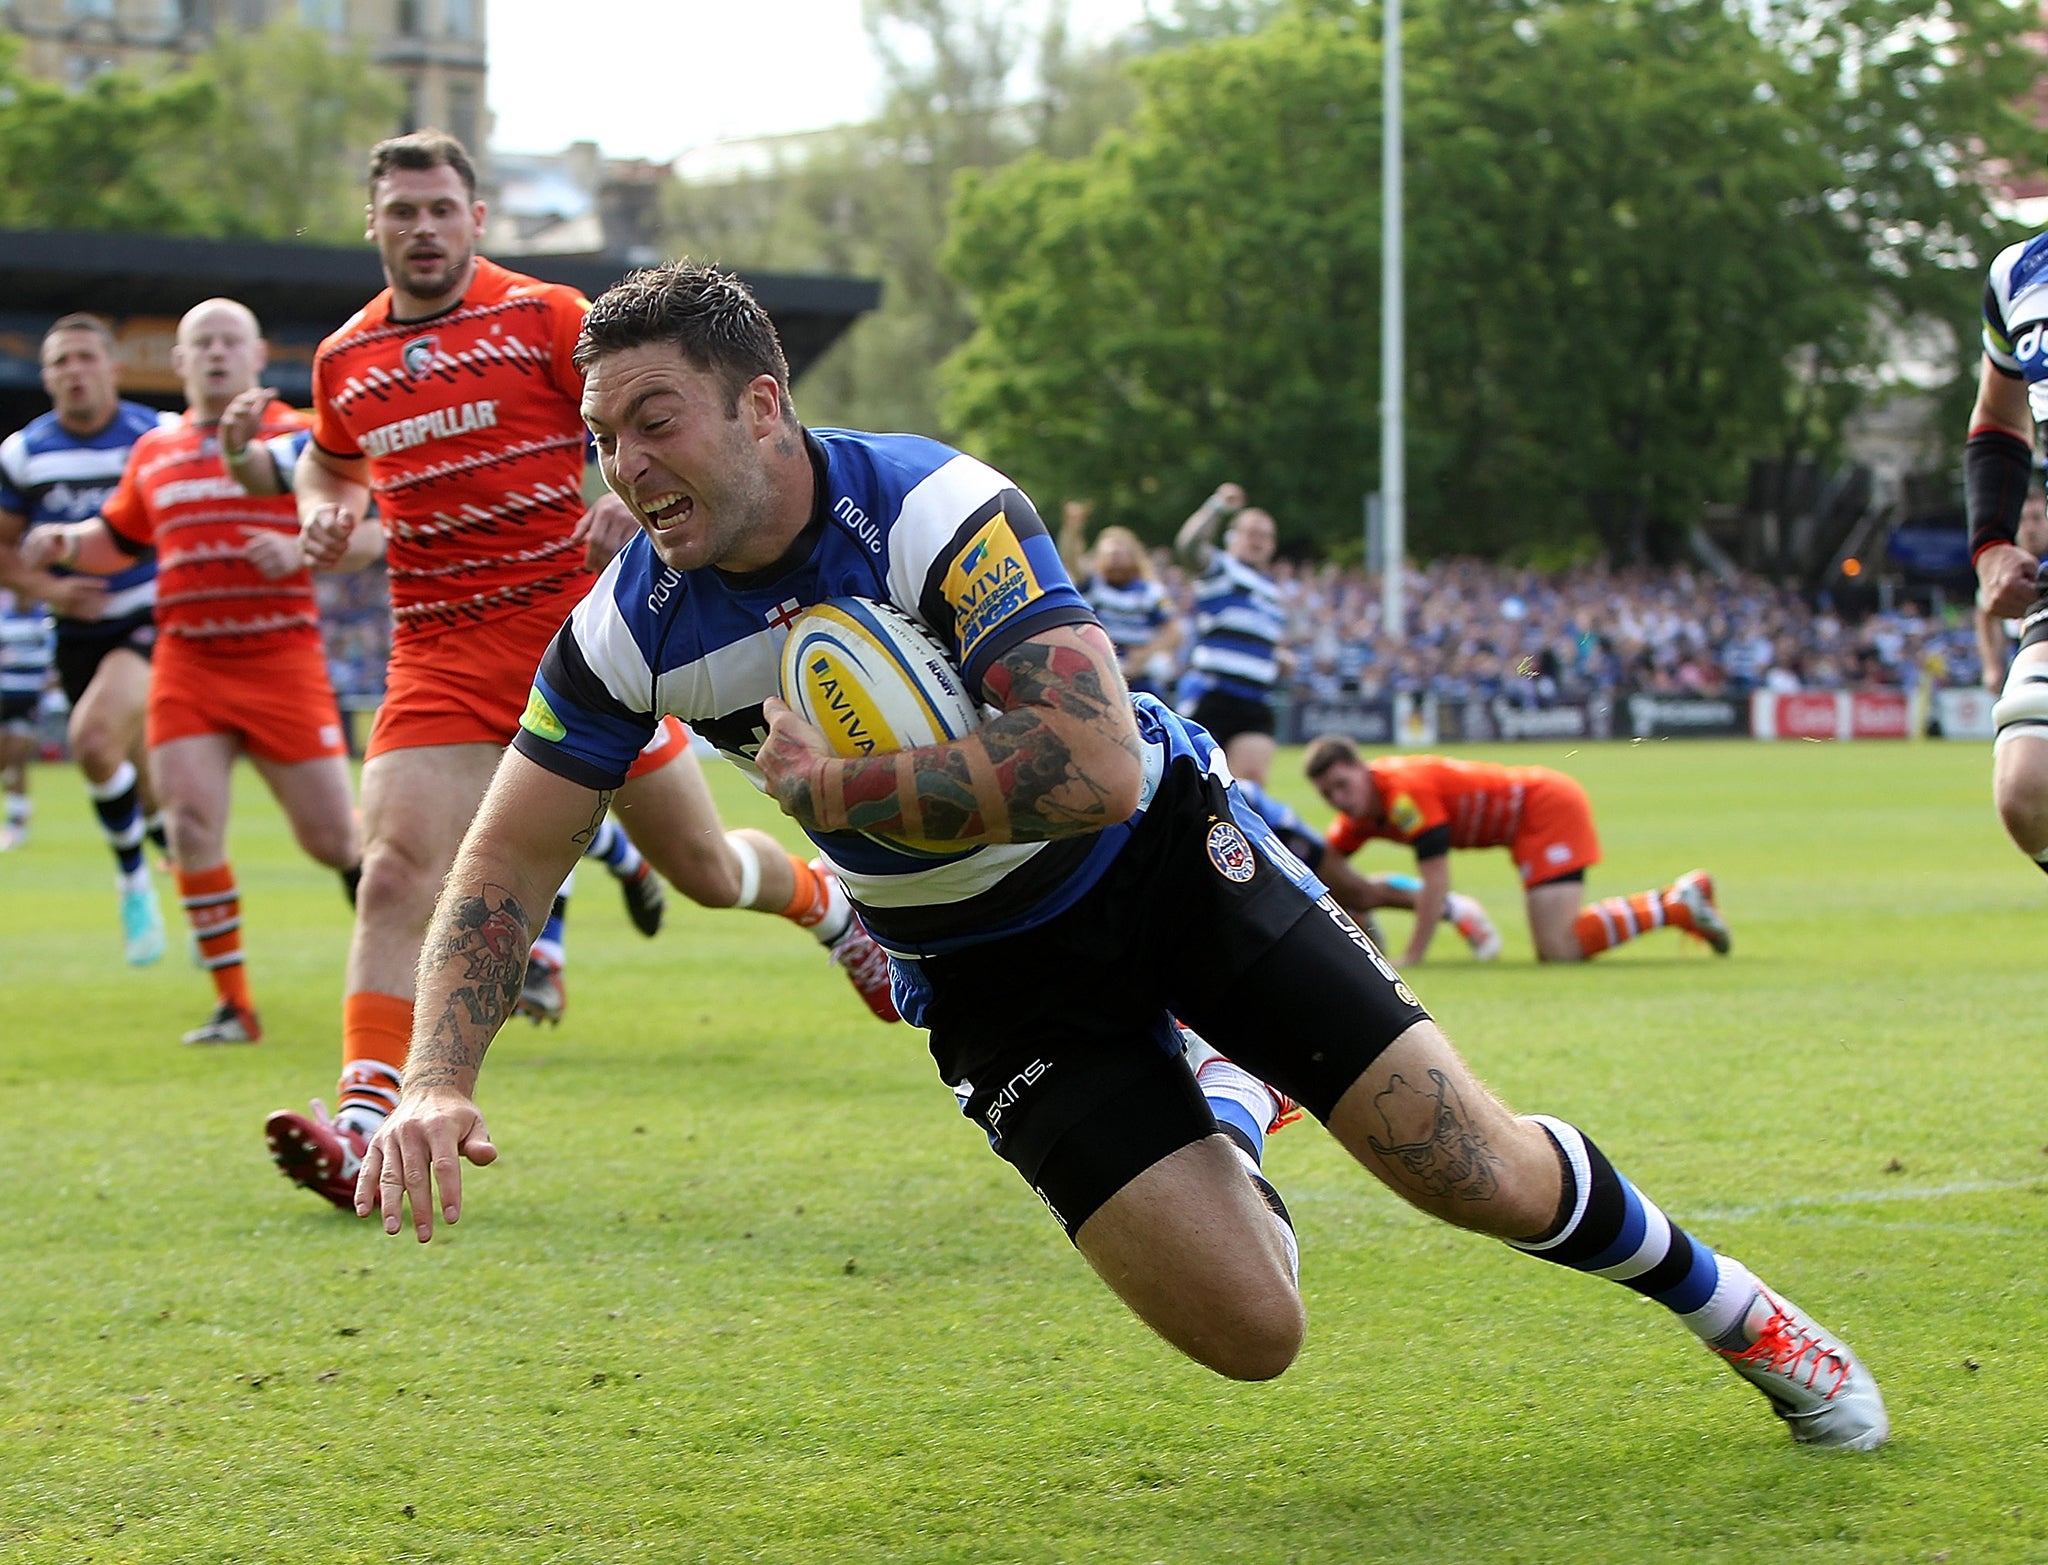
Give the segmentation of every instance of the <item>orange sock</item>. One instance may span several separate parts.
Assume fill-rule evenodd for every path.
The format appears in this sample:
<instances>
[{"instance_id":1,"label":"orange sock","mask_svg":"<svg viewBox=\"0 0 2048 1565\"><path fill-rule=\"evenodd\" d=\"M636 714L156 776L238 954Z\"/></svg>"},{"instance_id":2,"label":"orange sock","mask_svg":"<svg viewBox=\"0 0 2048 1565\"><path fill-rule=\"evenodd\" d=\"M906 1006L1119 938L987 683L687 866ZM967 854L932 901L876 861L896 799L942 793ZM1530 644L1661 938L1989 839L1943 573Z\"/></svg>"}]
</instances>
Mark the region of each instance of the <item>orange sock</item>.
<instances>
[{"instance_id":1,"label":"orange sock","mask_svg":"<svg viewBox=\"0 0 2048 1565\"><path fill-rule=\"evenodd\" d=\"M371 990L345 994L343 1010L343 1068L340 1080L338 1113L353 1109L365 1110L380 1119L396 1106L404 1063L408 1054L414 1015L414 1002Z\"/></svg>"},{"instance_id":2,"label":"orange sock","mask_svg":"<svg viewBox=\"0 0 2048 1565\"><path fill-rule=\"evenodd\" d=\"M788 904L779 910L780 916L790 919L806 929L814 926L825 916L830 904L830 886L825 878L805 861L789 853L788 858L795 880L794 892Z\"/></svg>"},{"instance_id":3,"label":"orange sock","mask_svg":"<svg viewBox=\"0 0 2048 1565\"><path fill-rule=\"evenodd\" d=\"M795 879L795 891L787 906L780 910L782 916L809 930L820 943L832 949L850 927L853 915L850 903L836 876L827 870L813 869L811 865L792 854L787 856Z\"/></svg>"},{"instance_id":4,"label":"orange sock","mask_svg":"<svg viewBox=\"0 0 2048 1565\"><path fill-rule=\"evenodd\" d=\"M184 910L198 942L201 963L210 973L219 998L248 1013L254 1010L246 975L240 938L239 896L231 866L225 862L215 867L195 872L176 870L176 878Z\"/></svg>"},{"instance_id":5,"label":"orange sock","mask_svg":"<svg viewBox=\"0 0 2048 1565\"><path fill-rule=\"evenodd\" d=\"M1690 914L1679 900L1660 890L1620 897L1608 898L1587 907L1578 915L1574 929L1584 955L1589 958L1628 941L1647 930L1669 925L1691 928Z\"/></svg>"}]
</instances>

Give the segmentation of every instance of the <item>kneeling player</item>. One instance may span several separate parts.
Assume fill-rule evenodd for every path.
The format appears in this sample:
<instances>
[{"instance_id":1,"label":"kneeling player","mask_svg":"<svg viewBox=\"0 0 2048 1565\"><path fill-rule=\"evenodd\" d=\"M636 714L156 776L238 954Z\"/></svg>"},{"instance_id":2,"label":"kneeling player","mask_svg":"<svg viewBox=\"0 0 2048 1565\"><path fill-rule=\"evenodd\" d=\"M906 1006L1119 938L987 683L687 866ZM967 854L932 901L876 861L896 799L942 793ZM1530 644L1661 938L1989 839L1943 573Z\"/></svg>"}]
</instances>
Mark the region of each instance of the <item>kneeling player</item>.
<instances>
[{"instance_id":1,"label":"kneeling player","mask_svg":"<svg viewBox=\"0 0 2048 1565\"><path fill-rule=\"evenodd\" d=\"M1373 911L1384 907L1413 912L1422 896L1423 882L1419 877L1406 875L1364 876L1309 828L1298 812L1256 783L1237 778L1238 791L1284 846L1326 885L1341 907L1385 949ZM1468 943L1477 962L1497 959L1504 942L1478 899L1453 890L1444 897L1442 915Z\"/></svg>"},{"instance_id":2,"label":"kneeling player","mask_svg":"<svg viewBox=\"0 0 2048 1565\"><path fill-rule=\"evenodd\" d=\"M1364 762L1348 740L1327 735L1312 742L1304 756L1304 770L1326 802L1341 813L1326 833L1328 844L1346 856L1374 837L1386 837L1413 847L1422 884L1411 940L1399 963L1404 968L1423 961L1450 894L1449 852L1455 848L1508 847L1524 884L1527 915L1539 962L1586 960L1652 929L1669 926L1686 931L1725 956L1732 940L1716 904L1712 879L1703 871L1688 872L1664 888L1584 905L1584 872L1601 858L1589 801L1576 780L1547 768L1460 761L1427 755L1389 756Z\"/></svg>"}]
</instances>

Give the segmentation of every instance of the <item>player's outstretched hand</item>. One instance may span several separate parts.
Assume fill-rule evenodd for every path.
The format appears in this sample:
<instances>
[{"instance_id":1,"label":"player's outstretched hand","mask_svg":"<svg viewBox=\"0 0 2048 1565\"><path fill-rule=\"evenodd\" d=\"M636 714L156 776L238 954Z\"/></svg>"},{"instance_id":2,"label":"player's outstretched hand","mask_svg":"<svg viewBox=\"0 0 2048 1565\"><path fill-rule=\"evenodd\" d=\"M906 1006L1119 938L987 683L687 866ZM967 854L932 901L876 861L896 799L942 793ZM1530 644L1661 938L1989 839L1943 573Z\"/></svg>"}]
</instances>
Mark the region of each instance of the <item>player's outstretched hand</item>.
<instances>
[{"instance_id":1,"label":"player's outstretched hand","mask_svg":"<svg viewBox=\"0 0 2048 1565\"><path fill-rule=\"evenodd\" d=\"M763 714L769 725L768 733L756 755L756 764L781 809L803 827L831 829L820 816L826 802L821 796L820 782L824 767L833 754L822 732L805 721L780 699L771 696L763 704Z\"/></svg>"},{"instance_id":2,"label":"player's outstretched hand","mask_svg":"<svg viewBox=\"0 0 2048 1565\"><path fill-rule=\"evenodd\" d=\"M291 575L303 568L301 538L269 529L246 526L241 529L244 539L241 555L268 580L279 580Z\"/></svg>"},{"instance_id":3,"label":"player's outstretched hand","mask_svg":"<svg viewBox=\"0 0 2048 1565\"><path fill-rule=\"evenodd\" d=\"M222 413L218 428L218 439L224 456L229 452L239 453L257 437L267 405L277 394L274 388L258 386L236 395Z\"/></svg>"},{"instance_id":4,"label":"player's outstretched hand","mask_svg":"<svg viewBox=\"0 0 2048 1565\"><path fill-rule=\"evenodd\" d=\"M64 525L33 528L24 534L17 545L18 555L24 567L33 570L43 570L54 564L69 547L69 535Z\"/></svg>"},{"instance_id":5,"label":"player's outstretched hand","mask_svg":"<svg viewBox=\"0 0 2048 1565\"><path fill-rule=\"evenodd\" d=\"M2040 562L2035 556L2014 544L1998 544L1986 549L1976 560L1979 583L1978 602L1987 612L2002 618L2016 617L2025 613L2041 593L2037 578Z\"/></svg>"},{"instance_id":6,"label":"player's outstretched hand","mask_svg":"<svg viewBox=\"0 0 2048 1565\"><path fill-rule=\"evenodd\" d=\"M358 520L347 508L336 504L322 504L301 522L300 544L306 566L315 570L331 570L341 561L353 536Z\"/></svg>"},{"instance_id":7,"label":"player's outstretched hand","mask_svg":"<svg viewBox=\"0 0 2048 1565\"><path fill-rule=\"evenodd\" d=\"M1246 491L1239 485L1233 482L1226 482L1219 485L1211 498L1226 515L1232 515L1245 508L1247 501Z\"/></svg>"},{"instance_id":8,"label":"player's outstretched hand","mask_svg":"<svg viewBox=\"0 0 2048 1565\"><path fill-rule=\"evenodd\" d=\"M601 496L580 518L571 533L571 542L584 544L586 567L593 572L601 572L631 538L639 526L632 512L616 495Z\"/></svg>"},{"instance_id":9,"label":"player's outstretched hand","mask_svg":"<svg viewBox=\"0 0 2048 1565\"><path fill-rule=\"evenodd\" d=\"M434 1186L439 1184L441 1218L451 1226L459 1220L461 1204L461 1158L481 1167L495 1161L498 1154L479 1110L470 1098L451 1086L406 1095L378 1131L365 1154L356 1184L355 1207L358 1217L368 1217L373 1205L380 1205L387 1234L400 1232L402 1202L410 1204L414 1230L420 1243L431 1240L434 1226Z\"/></svg>"}]
</instances>

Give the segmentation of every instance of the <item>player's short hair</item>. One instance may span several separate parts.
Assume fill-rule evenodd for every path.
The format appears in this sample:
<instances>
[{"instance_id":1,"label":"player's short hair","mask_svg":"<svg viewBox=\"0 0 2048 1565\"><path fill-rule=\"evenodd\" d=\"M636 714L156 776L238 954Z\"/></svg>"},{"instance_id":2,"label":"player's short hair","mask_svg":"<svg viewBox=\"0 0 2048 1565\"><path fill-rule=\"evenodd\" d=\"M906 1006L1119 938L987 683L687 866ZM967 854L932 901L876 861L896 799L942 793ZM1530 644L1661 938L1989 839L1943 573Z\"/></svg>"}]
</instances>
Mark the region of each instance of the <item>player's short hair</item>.
<instances>
[{"instance_id":1,"label":"player's short hair","mask_svg":"<svg viewBox=\"0 0 2048 1565\"><path fill-rule=\"evenodd\" d=\"M1359 753L1350 740L1336 735L1323 735L1312 740L1305 751L1303 762L1305 775L1311 779L1317 778L1334 766L1345 763L1360 764Z\"/></svg>"},{"instance_id":2,"label":"player's short hair","mask_svg":"<svg viewBox=\"0 0 2048 1565\"><path fill-rule=\"evenodd\" d=\"M438 129L423 128L404 135L381 141L372 148L368 162L367 185L373 200L377 181L393 170L425 171L444 166L453 169L462 180L469 199L475 200L477 185L475 167L463 143L452 135Z\"/></svg>"},{"instance_id":3,"label":"player's short hair","mask_svg":"<svg viewBox=\"0 0 2048 1565\"><path fill-rule=\"evenodd\" d=\"M712 266L682 260L634 272L599 297L587 312L573 356L577 368L586 371L600 356L660 342L675 346L692 365L719 376L728 394L728 412L735 412L742 390L759 375L772 375L782 390L785 409L790 409L788 364L772 319L738 276Z\"/></svg>"},{"instance_id":4,"label":"player's short hair","mask_svg":"<svg viewBox=\"0 0 2048 1565\"><path fill-rule=\"evenodd\" d=\"M111 355L115 348L115 334L109 322L93 313L78 312L61 316L46 329L42 341L45 345L60 332L85 331L97 336Z\"/></svg>"}]
</instances>

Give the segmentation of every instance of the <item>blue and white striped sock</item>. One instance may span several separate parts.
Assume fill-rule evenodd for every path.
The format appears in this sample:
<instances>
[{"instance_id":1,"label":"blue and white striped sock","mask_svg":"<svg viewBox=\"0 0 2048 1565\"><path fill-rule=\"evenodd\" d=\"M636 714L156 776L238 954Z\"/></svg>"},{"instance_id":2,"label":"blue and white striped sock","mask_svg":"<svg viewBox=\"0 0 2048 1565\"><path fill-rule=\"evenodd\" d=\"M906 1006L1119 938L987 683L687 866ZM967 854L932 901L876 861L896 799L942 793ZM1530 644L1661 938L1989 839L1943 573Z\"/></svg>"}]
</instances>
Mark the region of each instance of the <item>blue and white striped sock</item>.
<instances>
[{"instance_id":1,"label":"blue and white striped sock","mask_svg":"<svg viewBox=\"0 0 2048 1565\"><path fill-rule=\"evenodd\" d=\"M124 889L141 889L148 885L141 845L145 837L145 825L141 809L137 772L132 762L124 760L113 775L103 783L87 783L87 791L105 838L116 858Z\"/></svg>"},{"instance_id":2,"label":"blue and white striped sock","mask_svg":"<svg viewBox=\"0 0 2048 1565\"><path fill-rule=\"evenodd\" d=\"M1221 1129L1256 1163L1262 1161L1267 1127L1279 1114L1272 1088L1209 1046L1201 1036L1183 1025L1181 1030L1185 1043L1186 1061Z\"/></svg>"},{"instance_id":3,"label":"blue and white striped sock","mask_svg":"<svg viewBox=\"0 0 2048 1565\"><path fill-rule=\"evenodd\" d=\"M565 965L565 924L568 901L574 886L574 873L573 868L552 903L549 915L531 948L532 957L541 959L560 969Z\"/></svg>"},{"instance_id":4,"label":"blue and white striped sock","mask_svg":"<svg viewBox=\"0 0 2048 1565\"><path fill-rule=\"evenodd\" d=\"M1612 1167L1599 1149L1572 1124L1538 1114L1529 1117L1544 1128L1556 1146L1565 1178L1559 1218L1551 1230L1533 1240L1508 1241L1516 1248L1552 1262L1613 1280L1666 1306L1703 1340L1712 1342L1728 1333L1742 1318L1756 1292L1756 1279L1738 1262L1719 1255L1690 1236Z\"/></svg>"},{"instance_id":5,"label":"blue and white striped sock","mask_svg":"<svg viewBox=\"0 0 2048 1565\"><path fill-rule=\"evenodd\" d=\"M643 861L641 853L616 821L608 816L601 824L583 856L600 861L615 875L623 878L635 874Z\"/></svg>"}]
</instances>

